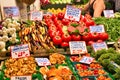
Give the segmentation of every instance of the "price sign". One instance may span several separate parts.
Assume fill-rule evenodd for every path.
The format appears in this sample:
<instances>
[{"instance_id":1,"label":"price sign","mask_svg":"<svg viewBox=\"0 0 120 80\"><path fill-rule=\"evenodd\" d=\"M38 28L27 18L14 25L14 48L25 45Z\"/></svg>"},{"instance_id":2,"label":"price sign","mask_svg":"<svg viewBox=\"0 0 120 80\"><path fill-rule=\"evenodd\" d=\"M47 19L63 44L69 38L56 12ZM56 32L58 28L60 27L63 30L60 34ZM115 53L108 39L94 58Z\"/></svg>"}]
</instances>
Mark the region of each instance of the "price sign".
<instances>
[{"instance_id":1,"label":"price sign","mask_svg":"<svg viewBox=\"0 0 120 80\"><path fill-rule=\"evenodd\" d=\"M72 6L69 6L69 4L66 8L66 10L64 18L76 21L79 21L80 20L81 10Z\"/></svg>"},{"instance_id":2,"label":"price sign","mask_svg":"<svg viewBox=\"0 0 120 80\"><path fill-rule=\"evenodd\" d=\"M98 32L96 33L101 33L105 32L104 27L103 25L99 25L95 26L90 26L90 32L93 33Z\"/></svg>"},{"instance_id":3,"label":"price sign","mask_svg":"<svg viewBox=\"0 0 120 80\"><path fill-rule=\"evenodd\" d=\"M19 11L18 7L11 6L13 7L3 7L4 15L6 17L19 17L20 14Z\"/></svg>"},{"instance_id":4,"label":"price sign","mask_svg":"<svg viewBox=\"0 0 120 80\"><path fill-rule=\"evenodd\" d=\"M86 45L84 41L71 41L70 43L69 41L70 49L71 54L82 54L87 53L87 50Z\"/></svg>"},{"instance_id":5,"label":"price sign","mask_svg":"<svg viewBox=\"0 0 120 80\"><path fill-rule=\"evenodd\" d=\"M27 44L22 45L12 46L10 47L11 51L11 54L12 58L19 58L26 57L30 56L29 47L29 45Z\"/></svg>"},{"instance_id":6,"label":"price sign","mask_svg":"<svg viewBox=\"0 0 120 80\"><path fill-rule=\"evenodd\" d=\"M36 61L39 66L44 66L51 65L50 60L49 62L48 58L35 58Z\"/></svg>"},{"instance_id":7,"label":"price sign","mask_svg":"<svg viewBox=\"0 0 120 80\"><path fill-rule=\"evenodd\" d=\"M104 16L108 18L114 17L114 11L112 10L104 10Z\"/></svg>"},{"instance_id":8,"label":"price sign","mask_svg":"<svg viewBox=\"0 0 120 80\"><path fill-rule=\"evenodd\" d=\"M104 42L100 42L102 43L93 43L92 45L95 52L102 49L106 49L107 51L108 48L106 43Z\"/></svg>"},{"instance_id":9,"label":"price sign","mask_svg":"<svg viewBox=\"0 0 120 80\"><path fill-rule=\"evenodd\" d=\"M94 58L85 56L79 61L82 63L89 64L93 62Z\"/></svg>"},{"instance_id":10,"label":"price sign","mask_svg":"<svg viewBox=\"0 0 120 80\"><path fill-rule=\"evenodd\" d=\"M32 13L31 11L30 19L33 20L40 20L38 21L42 20L43 16L43 12L41 11L33 11Z\"/></svg>"},{"instance_id":11,"label":"price sign","mask_svg":"<svg viewBox=\"0 0 120 80\"><path fill-rule=\"evenodd\" d=\"M32 76L15 76L11 77L11 80L32 80L31 77Z\"/></svg>"}]
</instances>

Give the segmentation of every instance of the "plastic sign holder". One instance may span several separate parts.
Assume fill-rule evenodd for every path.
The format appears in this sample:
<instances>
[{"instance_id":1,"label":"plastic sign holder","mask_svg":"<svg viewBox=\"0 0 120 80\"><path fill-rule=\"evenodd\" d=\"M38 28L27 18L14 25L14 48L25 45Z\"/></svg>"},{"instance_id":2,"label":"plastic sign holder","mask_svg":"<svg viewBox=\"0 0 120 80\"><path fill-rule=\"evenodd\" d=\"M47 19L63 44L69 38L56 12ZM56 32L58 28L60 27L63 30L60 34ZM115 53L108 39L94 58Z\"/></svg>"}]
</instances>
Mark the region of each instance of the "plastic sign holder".
<instances>
[{"instance_id":1,"label":"plastic sign holder","mask_svg":"<svg viewBox=\"0 0 120 80\"><path fill-rule=\"evenodd\" d=\"M43 11L32 11L30 14L30 20L37 21L35 20L41 21L43 17Z\"/></svg>"},{"instance_id":2,"label":"plastic sign holder","mask_svg":"<svg viewBox=\"0 0 120 80\"><path fill-rule=\"evenodd\" d=\"M65 14L64 18L71 20L78 21L80 20L81 10L78 8L72 7L74 6L67 5Z\"/></svg>"},{"instance_id":3,"label":"plastic sign holder","mask_svg":"<svg viewBox=\"0 0 120 80\"><path fill-rule=\"evenodd\" d=\"M11 57L14 58L21 58L30 56L29 45L27 44L22 44L24 45L20 45L12 46L10 47L11 53Z\"/></svg>"},{"instance_id":4,"label":"plastic sign holder","mask_svg":"<svg viewBox=\"0 0 120 80\"><path fill-rule=\"evenodd\" d=\"M12 75L11 80L32 80L32 77L30 76L13 76Z\"/></svg>"},{"instance_id":5,"label":"plastic sign holder","mask_svg":"<svg viewBox=\"0 0 120 80\"><path fill-rule=\"evenodd\" d=\"M90 26L90 32L93 33L101 33L105 32L104 26L102 25L98 25L94 26Z\"/></svg>"},{"instance_id":6,"label":"plastic sign holder","mask_svg":"<svg viewBox=\"0 0 120 80\"><path fill-rule=\"evenodd\" d=\"M108 18L114 17L114 11L112 10L104 10L103 12L105 17Z\"/></svg>"},{"instance_id":7,"label":"plastic sign holder","mask_svg":"<svg viewBox=\"0 0 120 80\"><path fill-rule=\"evenodd\" d=\"M36 61L39 66L46 66L51 65L50 60L49 62L48 58L35 58Z\"/></svg>"},{"instance_id":8,"label":"plastic sign holder","mask_svg":"<svg viewBox=\"0 0 120 80\"><path fill-rule=\"evenodd\" d=\"M94 58L86 56L85 56L79 61L82 63L87 64L91 64L93 62Z\"/></svg>"},{"instance_id":9,"label":"plastic sign holder","mask_svg":"<svg viewBox=\"0 0 120 80\"><path fill-rule=\"evenodd\" d=\"M106 49L107 51L108 48L106 43L104 42L99 42L101 43L97 42L99 43L93 43L92 46L95 52L97 52L99 50Z\"/></svg>"},{"instance_id":10,"label":"plastic sign holder","mask_svg":"<svg viewBox=\"0 0 120 80\"><path fill-rule=\"evenodd\" d=\"M19 17L20 15L20 13L18 7L14 6L10 6L12 7L3 7L4 17Z\"/></svg>"},{"instance_id":11,"label":"plastic sign holder","mask_svg":"<svg viewBox=\"0 0 120 80\"><path fill-rule=\"evenodd\" d=\"M87 50L85 41L71 41L70 43L69 41L70 51L70 52L72 55L77 54L83 54L87 53Z\"/></svg>"}]
</instances>

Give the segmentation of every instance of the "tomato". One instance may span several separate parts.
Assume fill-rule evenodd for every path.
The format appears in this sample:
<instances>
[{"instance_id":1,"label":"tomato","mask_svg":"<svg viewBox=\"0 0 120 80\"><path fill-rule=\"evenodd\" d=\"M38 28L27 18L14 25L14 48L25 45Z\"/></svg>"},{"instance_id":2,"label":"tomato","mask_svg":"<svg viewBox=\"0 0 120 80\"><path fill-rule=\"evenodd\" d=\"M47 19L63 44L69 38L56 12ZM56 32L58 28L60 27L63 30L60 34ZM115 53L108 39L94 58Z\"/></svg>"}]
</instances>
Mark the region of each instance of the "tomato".
<instances>
[{"instance_id":1,"label":"tomato","mask_svg":"<svg viewBox=\"0 0 120 80\"><path fill-rule=\"evenodd\" d=\"M62 19L62 24L67 25L69 25L69 20L67 19Z\"/></svg>"},{"instance_id":2,"label":"tomato","mask_svg":"<svg viewBox=\"0 0 120 80\"><path fill-rule=\"evenodd\" d=\"M55 25L51 25L48 30L49 34L50 33L53 31L57 31L57 29Z\"/></svg>"},{"instance_id":3,"label":"tomato","mask_svg":"<svg viewBox=\"0 0 120 80\"><path fill-rule=\"evenodd\" d=\"M87 27L95 25L95 22L92 20L86 20L85 24L86 24Z\"/></svg>"},{"instance_id":4,"label":"tomato","mask_svg":"<svg viewBox=\"0 0 120 80\"><path fill-rule=\"evenodd\" d=\"M64 13L60 12L58 14L58 18L62 20L64 17Z\"/></svg>"},{"instance_id":5,"label":"tomato","mask_svg":"<svg viewBox=\"0 0 120 80\"><path fill-rule=\"evenodd\" d=\"M68 34L63 34L62 36L62 40L65 42L67 42L71 41L71 36Z\"/></svg>"},{"instance_id":6,"label":"tomato","mask_svg":"<svg viewBox=\"0 0 120 80\"><path fill-rule=\"evenodd\" d=\"M54 24L58 22L58 18L57 17L53 19L54 23Z\"/></svg>"},{"instance_id":7,"label":"tomato","mask_svg":"<svg viewBox=\"0 0 120 80\"><path fill-rule=\"evenodd\" d=\"M105 41L106 40L110 37L109 36L105 31L104 33L100 33L100 36L99 36L101 40Z\"/></svg>"},{"instance_id":8,"label":"tomato","mask_svg":"<svg viewBox=\"0 0 120 80\"><path fill-rule=\"evenodd\" d=\"M44 19L51 19L51 15L44 15Z\"/></svg>"},{"instance_id":9,"label":"tomato","mask_svg":"<svg viewBox=\"0 0 120 80\"><path fill-rule=\"evenodd\" d=\"M68 47L69 45L69 43L67 42L62 42L61 45L61 47Z\"/></svg>"},{"instance_id":10,"label":"tomato","mask_svg":"<svg viewBox=\"0 0 120 80\"><path fill-rule=\"evenodd\" d=\"M91 33L92 39L93 41L97 41L98 40L100 35L98 34L100 33Z\"/></svg>"},{"instance_id":11,"label":"tomato","mask_svg":"<svg viewBox=\"0 0 120 80\"><path fill-rule=\"evenodd\" d=\"M72 34L71 37L73 41L80 41L81 40L81 36L80 35L76 35Z\"/></svg>"},{"instance_id":12,"label":"tomato","mask_svg":"<svg viewBox=\"0 0 120 80\"><path fill-rule=\"evenodd\" d=\"M54 35L53 40L54 45L60 45L62 42L62 38L59 36L55 36Z\"/></svg>"},{"instance_id":13,"label":"tomato","mask_svg":"<svg viewBox=\"0 0 120 80\"><path fill-rule=\"evenodd\" d=\"M95 42L93 41L88 41L88 44L86 45L91 45Z\"/></svg>"},{"instance_id":14,"label":"tomato","mask_svg":"<svg viewBox=\"0 0 120 80\"><path fill-rule=\"evenodd\" d=\"M58 17L57 16L56 14L52 14L52 20L53 20Z\"/></svg>"},{"instance_id":15,"label":"tomato","mask_svg":"<svg viewBox=\"0 0 120 80\"><path fill-rule=\"evenodd\" d=\"M91 33L87 33L82 36L82 40L86 41L87 42L91 40L92 40L92 36Z\"/></svg>"},{"instance_id":16,"label":"tomato","mask_svg":"<svg viewBox=\"0 0 120 80\"><path fill-rule=\"evenodd\" d=\"M103 40L100 40L100 39L96 41L99 43L103 42Z\"/></svg>"},{"instance_id":17,"label":"tomato","mask_svg":"<svg viewBox=\"0 0 120 80\"><path fill-rule=\"evenodd\" d=\"M55 35L56 37L57 32L56 34L56 31L53 31L49 33L49 34L52 39Z\"/></svg>"}]
</instances>

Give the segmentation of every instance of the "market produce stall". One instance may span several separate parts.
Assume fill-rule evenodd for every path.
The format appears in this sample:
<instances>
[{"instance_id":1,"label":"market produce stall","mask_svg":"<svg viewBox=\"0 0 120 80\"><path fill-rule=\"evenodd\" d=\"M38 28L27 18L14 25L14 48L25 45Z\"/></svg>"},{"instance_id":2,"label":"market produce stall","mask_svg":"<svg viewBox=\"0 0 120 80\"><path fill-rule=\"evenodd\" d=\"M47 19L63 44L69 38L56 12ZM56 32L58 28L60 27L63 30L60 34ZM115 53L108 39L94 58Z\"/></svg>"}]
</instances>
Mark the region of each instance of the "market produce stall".
<instances>
[{"instance_id":1,"label":"market produce stall","mask_svg":"<svg viewBox=\"0 0 120 80\"><path fill-rule=\"evenodd\" d=\"M119 23L120 13L116 12L113 17L104 17L93 18L88 14L84 14L83 16L81 9L78 8L83 6L74 5L80 2L75 2L72 0L68 0L65 2L64 0L58 1L50 0L41 0L43 8L39 11L33 11L28 15L31 17L35 17L33 18L28 18L28 20L24 21L15 19L11 16L6 18L0 22L0 59L1 63L0 68L0 80L56 80L119 80L120 78L120 62L119 58L120 54L120 40L119 42L120 34ZM24 2L26 3L30 3L27 5L30 5L35 1L33 0L33 2ZM66 6L59 7L57 6L65 4L64 5ZM50 6L54 8L46 8ZM47 6L45 8L45 10L43 6ZM56 7L52 6L55 5ZM85 3L84 1L83 4Z\"/></svg>"}]
</instances>

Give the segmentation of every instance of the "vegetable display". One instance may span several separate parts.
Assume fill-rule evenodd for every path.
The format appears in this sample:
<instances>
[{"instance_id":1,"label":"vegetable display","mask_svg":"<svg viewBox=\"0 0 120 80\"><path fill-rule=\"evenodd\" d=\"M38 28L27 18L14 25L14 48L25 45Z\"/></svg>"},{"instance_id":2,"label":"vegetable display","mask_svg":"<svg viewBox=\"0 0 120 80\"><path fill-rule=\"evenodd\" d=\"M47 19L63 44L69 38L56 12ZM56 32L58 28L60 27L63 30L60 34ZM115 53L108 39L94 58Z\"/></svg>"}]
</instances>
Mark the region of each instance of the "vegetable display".
<instances>
[{"instance_id":1,"label":"vegetable display","mask_svg":"<svg viewBox=\"0 0 120 80\"><path fill-rule=\"evenodd\" d=\"M98 24L103 24L107 33L109 34L109 38L108 41L117 41L120 37L120 27L119 29L120 25L120 21L119 18L109 18L101 17L99 18L94 18L95 23Z\"/></svg>"}]
</instances>

